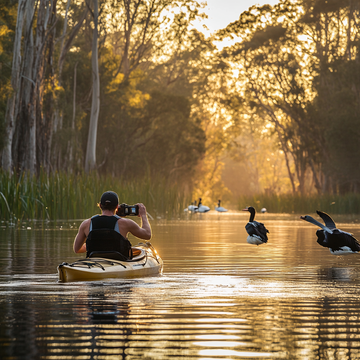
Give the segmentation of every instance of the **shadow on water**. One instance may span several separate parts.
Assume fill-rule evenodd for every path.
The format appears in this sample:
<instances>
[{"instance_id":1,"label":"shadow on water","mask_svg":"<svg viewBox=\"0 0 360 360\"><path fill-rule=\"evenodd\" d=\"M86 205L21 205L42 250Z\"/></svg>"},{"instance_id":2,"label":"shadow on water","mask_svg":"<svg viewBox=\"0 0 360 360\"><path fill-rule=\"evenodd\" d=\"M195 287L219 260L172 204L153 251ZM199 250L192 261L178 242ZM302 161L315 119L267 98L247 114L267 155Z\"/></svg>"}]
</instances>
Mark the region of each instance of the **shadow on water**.
<instances>
[{"instance_id":1,"label":"shadow on water","mask_svg":"<svg viewBox=\"0 0 360 360\"><path fill-rule=\"evenodd\" d=\"M315 228L292 215L279 217L259 215L259 221L266 220L266 225L270 232L268 245L255 246L247 244L245 229L248 215L227 213L220 216L211 213L185 220L153 223L153 243L164 261L164 272L162 276L61 284L57 282L56 266L63 261L70 262L79 258L71 249L76 230L74 224L63 224L62 228L0 229L0 359L7 359L236 359L252 358L257 359L360 359L360 336L359 255L334 256L316 243ZM348 223L342 227L360 239L360 226Z\"/></svg>"}]
</instances>

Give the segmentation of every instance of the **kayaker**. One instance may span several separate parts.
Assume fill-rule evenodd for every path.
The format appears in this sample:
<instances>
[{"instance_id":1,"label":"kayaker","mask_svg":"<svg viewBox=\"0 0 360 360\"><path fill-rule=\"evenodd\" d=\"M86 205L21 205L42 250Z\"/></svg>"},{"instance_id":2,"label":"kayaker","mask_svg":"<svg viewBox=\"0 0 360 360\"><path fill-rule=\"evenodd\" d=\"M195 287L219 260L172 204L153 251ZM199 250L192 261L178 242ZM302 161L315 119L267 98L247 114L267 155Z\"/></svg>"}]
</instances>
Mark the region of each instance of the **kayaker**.
<instances>
[{"instance_id":1,"label":"kayaker","mask_svg":"<svg viewBox=\"0 0 360 360\"><path fill-rule=\"evenodd\" d=\"M141 227L134 221L128 218L122 218L115 214L119 204L118 195L112 191L107 191L102 194L99 206L101 210L101 215L96 215L83 221L80 226L74 241L73 248L75 253L82 253L87 252L88 257L92 251L110 251L119 252L126 257L131 258L131 244L126 236L130 233L139 238L145 240L150 240L152 234L150 225L147 216L146 208L142 203L138 203L139 211L139 216L141 219Z\"/></svg>"}]
</instances>

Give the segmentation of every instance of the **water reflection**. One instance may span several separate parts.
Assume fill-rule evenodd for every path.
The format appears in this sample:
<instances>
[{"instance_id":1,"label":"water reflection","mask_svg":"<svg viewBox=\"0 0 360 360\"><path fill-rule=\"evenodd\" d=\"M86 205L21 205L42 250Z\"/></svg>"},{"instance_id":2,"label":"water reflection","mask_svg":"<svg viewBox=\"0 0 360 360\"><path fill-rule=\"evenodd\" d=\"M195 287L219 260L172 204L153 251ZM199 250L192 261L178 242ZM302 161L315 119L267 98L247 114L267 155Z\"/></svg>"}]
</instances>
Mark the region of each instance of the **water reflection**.
<instances>
[{"instance_id":1,"label":"water reflection","mask_svg":"<svg viewBox=\"0 0 360 360\"><path fill-rule=\"evenodd\" d=\"M85 329L89 329L90 324L91 344L88 348L91 350L89 354L91 358L95 358L102 354L117 356L118 359L125 359L126 349L128 349L129 338L132 333L132 329L126 326L130 312L130 304L126 301L118 301L120 302L109 301L109 297L107 293L106 287L98 287L98 285L93 285L96 291L88 291L88 295L81 298L76 305L79 310L84 313L83 317L84 321ZM125 293L130 291L128 288Z\"/></svg>"},{"instance_id":2,"label":"water reflection","mask_svg":"<svg viewBox=\"0 0 360 360\"><path fill-rule=\"evenodd\" d=\"M324 278L329 281L333 280L340 281L351 281L353 277L358 275L354 273L353 269L347 268L332 267L330 268L324 268L320 269L318 273L320 278Z\"/></svg>"},{"instance_id":3,"label":"water reflection","mask_svg":"<svg viewBox=\"0 0 360 360\"><path fill-rule=\"evenodd\" d=\"M246 243L245 224L249 217L229 213L192 220L153 224L154 244L164 260L164 272L162 276L134 279L63 284L57 283L56 265L65 260L70 261L79 257L70 250L77 227L40 229L0 229L0 359L7 359L237 359L353 359L360 358L360 334L359 259L356 255L336 257L317 244L313 228L291 216L285 219L268 218L266 223L270 231L268 244L256 247ZM359 225L347 224L347 229L359 237Z\"/></svg>"}]
</instances>

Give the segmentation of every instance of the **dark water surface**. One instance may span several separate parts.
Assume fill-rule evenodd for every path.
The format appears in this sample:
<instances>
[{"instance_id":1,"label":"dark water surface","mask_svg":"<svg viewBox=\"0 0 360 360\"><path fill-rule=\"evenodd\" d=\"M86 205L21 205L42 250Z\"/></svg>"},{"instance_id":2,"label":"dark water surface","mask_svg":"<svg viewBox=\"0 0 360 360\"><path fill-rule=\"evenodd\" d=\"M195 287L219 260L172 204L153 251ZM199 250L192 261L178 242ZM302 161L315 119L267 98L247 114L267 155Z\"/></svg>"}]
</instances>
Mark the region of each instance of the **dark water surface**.
<instances>
[{"instance_id":1,"label":"dark water surface","mask_svg":"<svg viewBox=\"0 0 360 360\"><path fill-rule=\"evenodd\" d=\"M98 282L57 283L56 266L64 261L70 262L81 257L72 252L72 244L79 222L42 226L34 224L18 229L3 226L0 231L0 359L200 359L360 359L360 254L336 257L316 243L315 227L292 215L277 217L270 214L258 215L258 221L264 221L270 232L268 245L257 246L246 244L245 224L249 214L228 213L219 215L211 213L197 214L188 220L153 222L153 244L164 261L163 275L129 280L110 280ZM360 225L344 222L336 225L360 238Z\"/></svg>"}]
</instances>

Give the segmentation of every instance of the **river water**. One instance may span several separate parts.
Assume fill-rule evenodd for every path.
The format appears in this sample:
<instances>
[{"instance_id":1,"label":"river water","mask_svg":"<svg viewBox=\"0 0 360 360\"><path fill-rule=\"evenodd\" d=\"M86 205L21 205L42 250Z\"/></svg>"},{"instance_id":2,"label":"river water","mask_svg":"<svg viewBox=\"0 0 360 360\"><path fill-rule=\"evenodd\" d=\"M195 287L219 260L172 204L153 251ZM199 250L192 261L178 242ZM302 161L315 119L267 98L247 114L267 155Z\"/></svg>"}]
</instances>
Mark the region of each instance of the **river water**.
<instances>
[{"instance_id":1,"label":"river water","mask_svg":"<svg viewBox=\"0 0 360 360\"><path fill-rule=\"evenodd\" d=\"M153 236L152 243L164 261L163 275L123 280L119 279L94 282L58 283L56 266L64 261L71 262L81 257L72 252L72 244L80 221L51 224L26 224L17 228L1 227L0 235L0 360L24 359L194 359L208 360L231 359L360 359L360 255L335 256L316 243L316 227L299 219L298 215L257 214L257 220L264 222L270 232L268 243L260 246L249 245L246 241L245 225L249 214L232 212L221 214L211 212L173 221L158 220L152 222ZM360 240L360 225L355 222L338 222L338 227L353 234ZM135 238L131 238L133 245L137 242Z\"/></svg>"}]
</instances>

